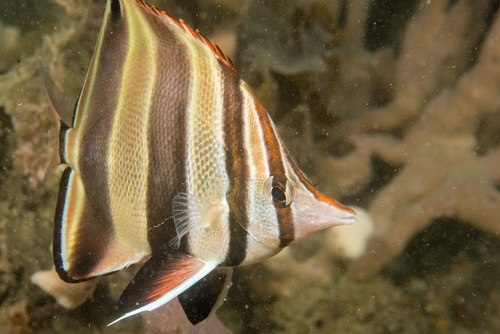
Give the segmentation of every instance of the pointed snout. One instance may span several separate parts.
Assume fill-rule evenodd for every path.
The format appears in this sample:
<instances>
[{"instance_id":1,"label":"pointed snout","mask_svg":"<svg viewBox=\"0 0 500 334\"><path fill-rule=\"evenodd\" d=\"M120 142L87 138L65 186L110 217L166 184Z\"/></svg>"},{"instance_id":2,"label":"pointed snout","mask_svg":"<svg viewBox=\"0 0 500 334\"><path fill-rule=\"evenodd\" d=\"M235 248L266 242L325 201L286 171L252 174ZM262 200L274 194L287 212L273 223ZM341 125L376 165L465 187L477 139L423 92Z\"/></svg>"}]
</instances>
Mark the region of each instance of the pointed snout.
<instances>
[{"instance_id":1,"label":"pointed snout","mask_svg":"<svg viewBox=\"0 0 500 334\"><path fill-rule=\"evenodd\" d=\"M318 201L318 204L312 209L316 211L315 224L328 225L323 228L326 228L341 225L352 224L356 222L356 212L352 209L330 198L331 201L327 202L322 201Z\"/></svg>"},{"instance_id":2,"label":"pointed snout","mask_svg":"<svg viewBox=\"0 0 500 334\"><path fill-rule=\"evenodd\" d=\"M352 224L356 222L355 211L331 198L322 194L309 197L304 194L304 197L297 196L296 201L298 205L296 207L296 239L298 240L303 239L315 232L332 227L342 225Z\"/></svg>"}]
</instances>

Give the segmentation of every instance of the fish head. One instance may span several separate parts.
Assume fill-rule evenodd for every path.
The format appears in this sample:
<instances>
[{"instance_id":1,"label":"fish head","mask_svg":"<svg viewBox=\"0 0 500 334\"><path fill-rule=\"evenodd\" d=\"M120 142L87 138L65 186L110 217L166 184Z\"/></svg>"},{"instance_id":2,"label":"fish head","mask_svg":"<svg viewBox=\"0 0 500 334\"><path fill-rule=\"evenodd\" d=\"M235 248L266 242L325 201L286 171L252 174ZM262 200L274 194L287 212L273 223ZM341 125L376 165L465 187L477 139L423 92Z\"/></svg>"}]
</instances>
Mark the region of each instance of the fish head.
<instances>
[{"instance_id":1,"label":"fish head","mask_svg":"<svg viewBox=\"0 0 500 334\"><path fill-rule=\"evenodd\" d=\"M243 149L232 155L231 170L235 171L236 176L230 178L232 185L226 195L227 203L232 215L249 235L256 241L255 250L247 250L246 262L254 262L276 253L291 243L302 240L313 233L333 226L349 224L356 222L355 211L318 191L304 175L294 162L280 137L276 127L262 104L253 91L242 80L241 87L244 98L244 129L237 132L243 134Z\"/></svg>"},{"instance_id":2,"label":"fish head","mask_svg":"<svg viewBox=\"0 0 500 334\"><path fill-rule=\"evenodd\" d=\"M273 255L292 243L302 240L314 233L334 226L352 224L356 221L354 210L325 195L316 189L297 167L288 155L284 161L285 173L274 174L260 173L255 180L246 180L246 184L250 184L254 192L248 199L245 206L233 204L230 192L227 199L229 206L241 224L251 237L266 250L261 249L248 251L245 263L253 263ZM246 206L248 221L244 222L242 208Z\"/></svg>"}]
</instances>

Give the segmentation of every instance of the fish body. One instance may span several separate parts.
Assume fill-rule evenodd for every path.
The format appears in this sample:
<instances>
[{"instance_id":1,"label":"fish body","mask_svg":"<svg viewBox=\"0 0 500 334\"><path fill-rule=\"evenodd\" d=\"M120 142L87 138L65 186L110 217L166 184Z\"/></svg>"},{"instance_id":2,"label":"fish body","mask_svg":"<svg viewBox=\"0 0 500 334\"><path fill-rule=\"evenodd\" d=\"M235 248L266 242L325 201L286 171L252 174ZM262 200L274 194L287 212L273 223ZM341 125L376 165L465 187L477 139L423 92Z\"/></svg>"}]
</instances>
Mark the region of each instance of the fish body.
<instances>
[{"instance_id":1,"label":"fish body","mask_svg":"<svg viewBox=\"0 0 500 334\"><path fill-rule=\"evenodd\" d=\"M123 293L118 308L128 316L157 308L177 296L191 322L196 323L207 317L225 291L232 267L254 263L274 255L288 245L322 229L355 221L353 211L316 190L300 171L290 157L264 107L248 85L240 79L230 59L198 32L155 8L136 0L109 0L93 57L76 106L72 126L61 123L56 163L64 167L56 211L53 251L56 270L62 279L68 282L79 282L121 270L144 259L149 258Z\"/></svg>"}]
</instances>

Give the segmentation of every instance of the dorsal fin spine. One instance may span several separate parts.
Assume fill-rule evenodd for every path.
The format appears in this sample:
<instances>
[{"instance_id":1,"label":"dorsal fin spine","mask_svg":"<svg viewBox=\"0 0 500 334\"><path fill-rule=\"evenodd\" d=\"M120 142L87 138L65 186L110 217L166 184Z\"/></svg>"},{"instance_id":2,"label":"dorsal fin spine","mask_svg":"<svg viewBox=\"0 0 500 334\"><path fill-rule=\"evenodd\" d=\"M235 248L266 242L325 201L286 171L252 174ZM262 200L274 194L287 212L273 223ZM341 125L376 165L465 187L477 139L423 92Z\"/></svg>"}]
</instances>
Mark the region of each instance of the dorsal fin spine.
<instances>
[{"instance_id":1,"label":"dorsal fin spine","mask_svg":"<svg viewBox=\"0 0 500 334\"><path fill-rule=\"evenodd\" d=\"M215 49L211 42L197 29L195 31L199 37L205 44L206 45L215 53Z\"/></svg>"},{"instance_id":2,"label":"dorsal fin spine","mask_svg":"<svg viewBox=\"0 0 500 334\"><path fill-rule=\"evenodd\" d=\"M194 30L181 19L177 20L172 17L163 11L158 10L155 6L152 6L141 0L136 0L136 3L146 9L150 14L155 15L163 19L165 23L169 24L184 32L187 37L192 39L201 41L212 53L217 59L232 70L236 70L230 58L222 52L220 48L214 43L212 43L203 35L198 30Z\"/></svg>"}]
</instances>

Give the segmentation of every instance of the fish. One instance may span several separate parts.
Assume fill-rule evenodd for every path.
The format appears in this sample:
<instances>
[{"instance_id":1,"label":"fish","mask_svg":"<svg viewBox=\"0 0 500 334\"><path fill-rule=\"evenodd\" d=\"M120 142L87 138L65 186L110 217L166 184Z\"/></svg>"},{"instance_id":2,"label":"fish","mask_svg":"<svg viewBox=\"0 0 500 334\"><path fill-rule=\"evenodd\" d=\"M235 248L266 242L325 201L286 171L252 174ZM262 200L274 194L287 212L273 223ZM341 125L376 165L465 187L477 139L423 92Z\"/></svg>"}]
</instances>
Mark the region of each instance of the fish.
<instances>
[{"instance_id":1,"label":"fish","mask_svg":"<svg viewBox=\"0 0 500 334\"><path fill-rule=\"evenodd\" d=\"M196 324L207 318L222 302L229 286L232 268L262 261L316 232L334 226L354 223L356 218L353 210L318 191L298 168L285 147L271 118L254 92L239 76L231 60L201 33L153 6L138 0L108 0L93 56L75 107L71 125L66 125L59 116L57 92L43 68L41 74L49 101L58 125L58 145L49 167L63 170L55 213L53 243L53 261L59 277L66 282L76 283L117 272L142 261L142 266L119 298L118 309L123 315L109 325L145 311L151 311L177 297L191 323Z\"/></svg>"}]
</instances>

